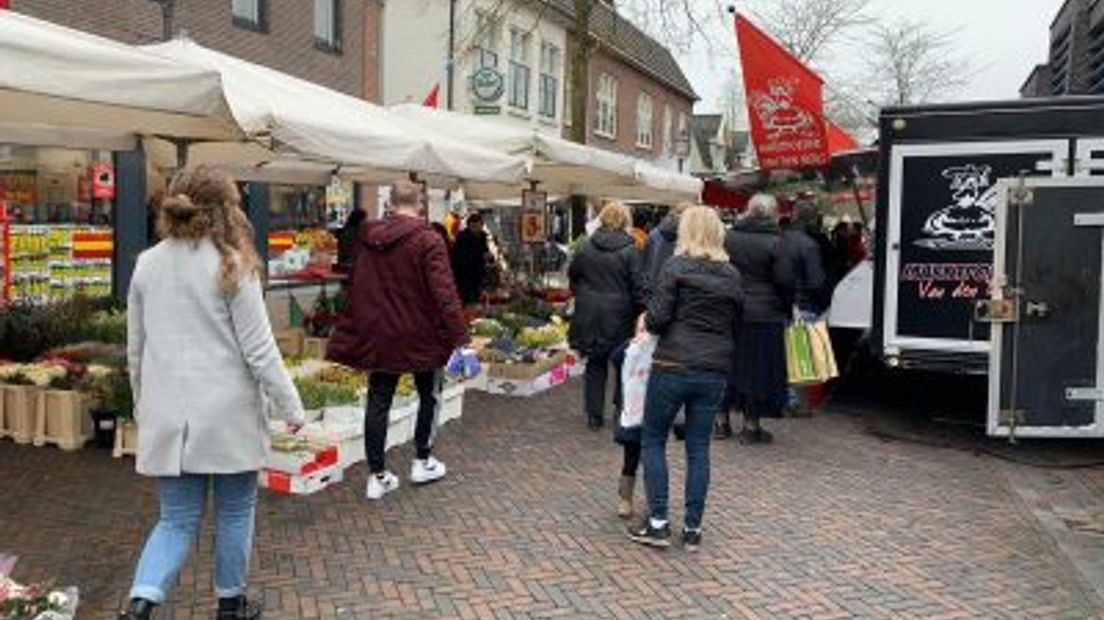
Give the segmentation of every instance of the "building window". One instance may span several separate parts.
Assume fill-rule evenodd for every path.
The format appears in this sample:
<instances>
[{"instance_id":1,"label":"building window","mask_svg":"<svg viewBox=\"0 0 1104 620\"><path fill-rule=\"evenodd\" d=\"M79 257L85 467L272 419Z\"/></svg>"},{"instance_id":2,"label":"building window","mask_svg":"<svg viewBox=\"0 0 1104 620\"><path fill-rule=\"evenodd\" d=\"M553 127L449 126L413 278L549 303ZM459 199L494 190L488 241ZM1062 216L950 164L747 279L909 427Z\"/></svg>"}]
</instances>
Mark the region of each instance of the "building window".
<instances>
[{"instance_id":1,"label":"building window","mask_svg":"<svg viewBox=\"0 0 1104 620\"><path fill-rule=\"evenodd\" d=\"M568 75L565 80L564 93L564 108L563 121L565 126L571 126L573 117L573 97L574 92L572 76Z\"/></svg>"},{"instance_id":2,"label":"building window","mask_svg":"<svg viewBox=\"0 0 1104 620\"><path fill-rule=\"evenodd\" d=\"M232 0L232 22L237 26L262 32L267 31L267 13L266 0Z\"/></svg>"},{"instance_id":3,"label":"building window","mask_svg":"<svg viewBox=\"0 0 1104 620\"><path fill-rule=\"evenodd\" d=\"M511 33L509 87L509 106L527 111L529 107L529 93L531 74L529 49L531 38L531 34L514 28Z\"/></svg>"},{"instance_id":4,"label":"building window","mask_svg":"<svg viewBox=\"0 0 1104 620\"><path fill-rule=\"evenodd\" d=\"M594 123L594 130L597 135L615 140L617 133L618 80L609 74L602 74L599 78L596 93L596 111Z\"/></svg>"},{"instance_id":5,"label":"building window","mask_svg":"<svg viewBox=\"0 0 1104 620\"><path fill-rule=\"evenodd\" d=\"M671 107L667 104L664 109L663 130L663 156L669 158L673 156L673 119Z\"/></svg>"},{"instance_id":6,"label":"building window","mask_svg":"<svg viewBox=\"0 0 1104 620\"><path fill-rule=\"evenodd\" d=\"M653 101L651 96L646 93L641 93L638 99L637 112L636 137L636 145L641 148L647 149L651 149L653 144L654 125L653 120Z\"/></svg>"},{"instance_id":7,"label":"building window","mask_svg":"<svg viewBox=\"0 0 1104 620\"><path fill-rule=\"evenodd\" d=\"M340 53L341 49L341 0L314 0L314 31L316 47L324 51L335 53Z\"/></svg>"},{"instance_id":8,"label":"building window","mask_svg":"<svg viewBox=\"0 0 1104 620\"><path fill-rule=\"evenodd\" d=\"M540 67L539 112L542 116L552 119L556 118L557 112L557 101L559 90L559 80L561 61L561 53L558 47L547 42L542 42L541 46Z\"/></svg>"},{"instance_id":9,"label":"building window","mask_svg":"<svg viewBox=\"0 0 1104 620\"><path fill-rule=\"evenodd\" d=\"M685 112L680 112L678 122L677 138L680 140L689 140L688 127L688 119Z\"/></svg>"},{"instance_id":10,"label":"building window","mask_svg":"<svg viewBox=\"0 0 1104 620\"><path fill-rule=\"evenodd\" d=\"M475 58L476 67L498 68L498 41L499 23L494 15L480 11L477 15L473 51Z\"/></svg>"}]
</instances>

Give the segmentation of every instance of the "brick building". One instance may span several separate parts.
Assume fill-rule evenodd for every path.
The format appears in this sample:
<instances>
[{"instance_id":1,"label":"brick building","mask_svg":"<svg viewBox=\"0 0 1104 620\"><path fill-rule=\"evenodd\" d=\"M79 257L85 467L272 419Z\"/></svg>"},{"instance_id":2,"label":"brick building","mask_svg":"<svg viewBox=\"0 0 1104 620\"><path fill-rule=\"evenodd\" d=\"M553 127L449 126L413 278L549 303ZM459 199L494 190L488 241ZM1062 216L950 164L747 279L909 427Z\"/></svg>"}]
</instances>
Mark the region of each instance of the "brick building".
<instances>
[{"instance_id":1,"label":"brick building","mask_svg":"<svg viewBox=\"0 0 1104 620\"><path fill-rule=\"evenodd\" d=\"M184 33L202 45L359 97L378 100L378 34L379 0L176 0L172 4L171 30L175 33ZM11 9L31 16L132 44L148 44L163 40L164 24L161 3L155 0L99 0L84 2L68 0L12 0Z\"/></svg>"},{"instance_id":2,"label":"brick building","mask_svg":"<svg viewBox=\"0 0 1104 620\"><path fill-rule=\"evenodd\" d=\"M1104 94L1104 0L1066 0L1050 27L1050 50L1047 62L1035 67L1021 88L1021 96L1026 97L1036 97L1091 94Z\"/></svg>"},{"instance_id":3,"label":"brick building","mask_svg":"<svg viewBox=\"0 0 1104 620\"><path fill-rule=\"evenodd\" d=\"M617 13L613 7L603 2L597 2L591 16L591 32L599 42L589 64L588 144L649 160L671 168L678 168L689 154L690 122L693 106L698 98L692 86L668 49ZM570 12L570 0L551 0L563 10ZM573 50L569 39L567 57L572 58ZM569 113L564 125L572 123Z\"/></svg>"}]
</instances>

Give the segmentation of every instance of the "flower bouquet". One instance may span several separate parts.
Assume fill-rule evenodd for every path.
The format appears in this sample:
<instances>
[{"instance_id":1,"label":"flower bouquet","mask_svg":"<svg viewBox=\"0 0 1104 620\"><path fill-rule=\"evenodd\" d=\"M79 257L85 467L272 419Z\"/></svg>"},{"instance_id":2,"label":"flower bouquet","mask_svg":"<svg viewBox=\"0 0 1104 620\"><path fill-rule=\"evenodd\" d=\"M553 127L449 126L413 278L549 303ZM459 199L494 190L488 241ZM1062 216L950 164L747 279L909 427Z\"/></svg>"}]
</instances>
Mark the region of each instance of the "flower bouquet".
<instances>
[{"instance_id":1,"label":"flower bouquet","mask_svg":"<svg viewBox=\"0 0 1104 620\"><path fill-rule=\"evenodd\" d=\"M54 589L51 584L43 583L22 585L10 577L17 561L17 557L0 555L0 619L7 620L72 620L75 616L79 598L77 588Z\"/></svg>"}]
</instances>

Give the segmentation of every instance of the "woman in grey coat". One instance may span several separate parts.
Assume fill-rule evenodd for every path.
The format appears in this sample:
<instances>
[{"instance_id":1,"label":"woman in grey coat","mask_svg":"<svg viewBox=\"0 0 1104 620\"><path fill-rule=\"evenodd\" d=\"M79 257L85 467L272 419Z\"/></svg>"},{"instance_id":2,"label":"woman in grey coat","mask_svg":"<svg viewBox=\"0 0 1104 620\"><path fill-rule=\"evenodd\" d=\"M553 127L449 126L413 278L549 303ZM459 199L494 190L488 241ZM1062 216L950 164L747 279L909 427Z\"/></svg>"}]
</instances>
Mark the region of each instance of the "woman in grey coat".
<instances>
[{"instance_id":1,"label":"woman in grey coat","mask_svg":"<svg viewBox=\"0 0 1104 620\"><path fill-rule=\"evenodd\" d=\"M258 469L263 466L267 441L265 399L274 415L296 426L303 424L303 406L276 347L263 300L260 275L261 263L253 247L253 233L240 204L240 197L231 176L219 170L202 166L175 176L160 210L159 226L162 242L139 257L128 297L128 359L139 431L137 472L156 478L160 503L160 519L147 541L137 567L129 607L119 618L127 620L146 619L165 597L185 561L203 518L209 491L213 490L216 518L215 577L219 619L260 618L260 607L245 600L245 588L252 543Z\"/></svg>"}]
</instances>

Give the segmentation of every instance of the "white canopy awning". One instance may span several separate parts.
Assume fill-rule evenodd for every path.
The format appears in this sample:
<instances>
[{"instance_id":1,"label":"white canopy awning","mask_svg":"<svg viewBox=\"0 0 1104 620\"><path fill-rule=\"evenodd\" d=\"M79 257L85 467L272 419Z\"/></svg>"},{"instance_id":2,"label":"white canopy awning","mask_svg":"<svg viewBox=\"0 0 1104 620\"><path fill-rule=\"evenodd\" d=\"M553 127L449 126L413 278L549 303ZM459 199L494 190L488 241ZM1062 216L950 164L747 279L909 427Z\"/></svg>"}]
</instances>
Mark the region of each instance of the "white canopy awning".
<instances>
[{"instance_id":1,"label":"white canopy awning","mask_svg":"<svg viewBox=\"0 0 1104 620\"><path fill-rule=\"evenodd\" d=\"M218 163L230 166L242 179L271 180L277 170L303 181L309 178L326 181L334 172L346 178L370 178L385 173L412 173L497 183L519 183L526 175L526 162L523 158L472 145L433 132L374 104L207 48L184 38L142 48L185 67L213 69L221 74L224 95L234 119L253 143L196 145L189 154L189 163Z\"/></svg>"},{"instance_id":2,"label":"white canopy awning","mask_svg":"<svg viewBox=\"0 0 1104 620\"><path fill-rule=\"evenodd\" d=\"M9 11L0 11L0 142L76 147L131 148L136 135L155 135L174 138L231 140L241 135L223 101L219 74L209 70L175 63L127 45Z\"/></svg>"},{"instance_id":3,"label":"white canopy awning","mask_svg":"<svg viewBox=\"0 0 1104 620\"><path fill-rule=\"evenodd\" d=\"M411 104L392 106L392 111L428 128L467 143L482 145L499 152L530 158L530 172L528 180L538 182L538 188L555 195L578 194L632 200L650 200L664 202L698 199L702 188L701 181L690 176L664 170L646 162L628 156L573 142L532 129L515 126L483 118ZM465 196L478 199L496 199L520 196L521 185L465 183Z\"/></svg>"}]
</instances>

